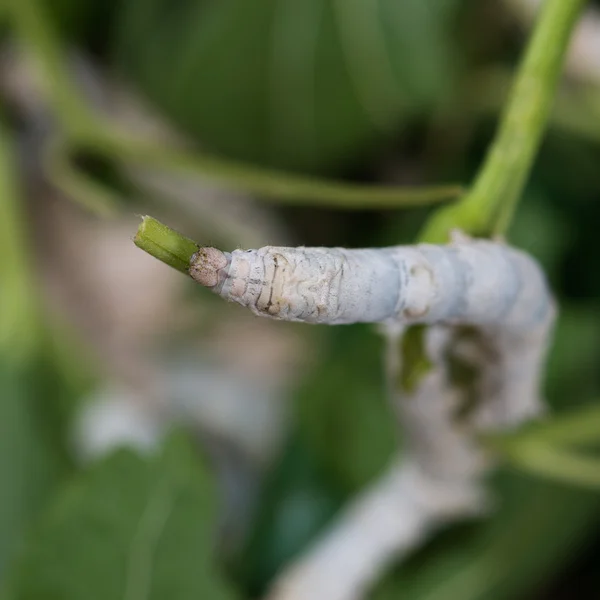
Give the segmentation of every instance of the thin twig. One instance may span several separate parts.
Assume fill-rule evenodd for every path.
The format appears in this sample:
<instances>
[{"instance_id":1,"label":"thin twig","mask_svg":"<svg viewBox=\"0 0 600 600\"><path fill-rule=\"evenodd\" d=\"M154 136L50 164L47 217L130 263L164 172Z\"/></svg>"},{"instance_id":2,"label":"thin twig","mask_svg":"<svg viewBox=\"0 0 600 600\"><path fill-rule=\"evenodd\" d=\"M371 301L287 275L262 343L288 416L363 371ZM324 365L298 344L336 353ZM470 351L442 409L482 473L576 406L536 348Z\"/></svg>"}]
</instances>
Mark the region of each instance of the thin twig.
<instances>
[{"instance_id":1,"label":"thin twig","mask_svg":"<svg viewBox=\"0 0 600 600\"><path fill-rule=\"evenodd\" d=\"M592 448L600 442L600 403L590 405L533 425L517 432L484 436L481 441L487 447L498 454L512 466L537 475L589 488L600 488L600 458L586 453L586 445Z\"/></svg>"},{"instance_id":2,"label":"thin twig","mask_svg":"<svg viewBox=\"0 0 600 600\"><path fill-rule=\"evenodd\" d=\"M51 20L46 17L45 8L39 0L9 0L9 17L40 68L56 114L60 119L67 142L77 149L85 148L110 160L126 160L138 165L151 166L197 175L220 183L226 187L245 191L279 204L331 207L350 210L392 208L430 205L457 199L464 191L460 185L436 185L417 187L379 186L350 183L277 171L242 163L190 149L177 149L145 139L140 139L123 133L109 121L92 110L73 81L67 69L68 62L51 27ZM76 189L84 190L80 182L75 182ZM102 197L96 193L95 199Z\"/></svg>"},{"instance_id":3,"label":"thin twig","mask_svg":"<svg viewBox=\"0 0 600 600\"><path fill-rule=\"evenodd\" d=\"M184 273L188 273L192 256L198 251L199 247L196 243L172 229L164 225L152 217L144 216L134 239L135 245L166 264Z\"/></svg>"},{"instance_id":4,"label":"thin twig","mask_svg":"<svg viewBox=\"0 0 600 600\"><path fill-rule=\"evenodd\" d=\"M498 442L492 446L510 464L517 468L539 476L572 484L582 487L600 490L600 459L592 455L586 455L582 452L539 441L535 437L531 439L517 439L503 442Z\"/></svg>"},{"instance_id":5,"label":"thin twig","mask_svg":"<svg viewBox=\"0 0 600 600\"><path fill-rule=\"evenodd\" d=\"M594 5L590 3L574 31L566 57L566 70L568 74L581 81L596 85L600 84L600 12ZM505 0L505 4L509 6L518 16L529 24L533 21L544 0Z\"/></svg>"},{"instance_id":6,"label":"thin twig","mask_svg":"<svg viewBox=\"0 0 600 600\"><path fill-rule=\"evenodd\" d=\"M13 146L4 127L0 127L0 257L0 277L2 289L0 295L0 352L2 359L17 363L31 356L42 337L40 308L34 283L36 279L26 231L26 227L16 174L16 159Z\"/></svg>"},{"instance_id":7,"label":"thin twig","mask_svg":"<svg viewBox=\"0 0 600 600\"><path fill-rule=\"evenodd\" d=\"M576 23L585 0L547 0L544 4L516 77L511 94L495 137L472 187L458 204L436 212L428 222L421 236L422 241L441 242L446 240L451 229L457 228L474 235L504 234L508 227L540 144L553 100L571 33Z\"/></svg>"}]
</instances>

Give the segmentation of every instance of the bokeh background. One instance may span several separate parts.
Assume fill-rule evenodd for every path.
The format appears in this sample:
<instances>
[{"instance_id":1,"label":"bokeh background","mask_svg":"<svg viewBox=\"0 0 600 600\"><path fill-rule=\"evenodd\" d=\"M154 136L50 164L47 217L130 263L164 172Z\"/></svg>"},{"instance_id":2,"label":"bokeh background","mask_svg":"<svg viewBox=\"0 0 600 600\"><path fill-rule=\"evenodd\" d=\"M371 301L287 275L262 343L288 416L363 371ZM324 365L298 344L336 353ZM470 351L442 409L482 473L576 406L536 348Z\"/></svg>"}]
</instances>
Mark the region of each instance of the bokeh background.
<instances>
[{"instance_id":1,"label":"bokeh background","mask_svg":"<svg viewBox=\"0 0 600 600\"><path fill-rule=\"evenodd\" d=\"M495 129L512 74L531 28L536 1L514 0L5 0L0 7L0 583L7 598L22 600L142 598L261 598L274 576L315 538L349 499L381 472L398 444L398 433L385 402L381 340L372 326L319 327L269 322L225 303L132 245L140 214L151 214L201 243L229 249L267 245L378 246L411 242L433 207L375 210L366 192L361 208L348 210L319 201L257 193L252 169L259 166L268 186L293 184L297 175L341 179L358 184L426 185L472 181ZM553 410L574 408L600 399L600 243L600 2L591 3L575 36L547 134L510 234L511 242L529 251L542 262L560 301L561 313L547 372L546 394ZM594 598L600 594L600 504L597 492L547 481L506 468L491 477L498 507L490 517L448 528L381 580L370 596L375 600L469 600ZM128 154L76 136L81 117L69 102L70 82L87 107L119 131L145 141ZM171 167L169 151L183 148L192 166L184 172ZM161 147L164 157L144 158L144 146Z\"/></svg>"}]
</instances>

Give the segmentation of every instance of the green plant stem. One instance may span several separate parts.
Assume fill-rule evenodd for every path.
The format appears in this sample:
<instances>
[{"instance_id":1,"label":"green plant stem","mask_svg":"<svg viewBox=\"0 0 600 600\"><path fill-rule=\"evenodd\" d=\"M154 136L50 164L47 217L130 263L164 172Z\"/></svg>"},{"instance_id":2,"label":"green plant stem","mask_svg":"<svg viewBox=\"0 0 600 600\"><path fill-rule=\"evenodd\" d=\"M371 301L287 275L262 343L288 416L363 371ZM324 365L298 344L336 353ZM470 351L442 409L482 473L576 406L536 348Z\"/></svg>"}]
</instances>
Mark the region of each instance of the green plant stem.
<instances>
[{"instance_id":1,"label":"green plant stem","mask_svg":"<svg viewBox=\"0 0 600 600\"><path fill-rule=\"evenodd\" d=\"M515 467L545 477L581 486L600 490L600 459L596 457L586 456L582 453L569 450L534 439L525 438L513 443L498 447L503 457Z\"/></svg>"},{"instance_id":2,"label":"green plant stem","mask_svg":"<svg viewBox=\"0 0 600 600\"><path fill-rule=\"evenodd\" d=\"M587 443L600 443L600 401L595 403L576 410L572 410L565 414L560 414L556 418L540 423L534 427L530 435L546 443L580 445Z\"/></svg>"},{"instance_id":3,"label":"green plant stem","mask_svg":"<svg viewBox=\"0 0 600 600\"><path fill-rule=\"evenodd\" d=\"M64 147L91 149L109 160L121 160L140 165L192 174L217 182L229 187L250 192L274 202L286 204L327 206L344 209L392 208L427 205L456 199L465 191L459 185L438 185L418 187L378 186L353 184L265 169L193 152L166 147L157 143L124 135L91 109L73 81L66 67L67 62L43 5L39 0L7 0L10 16L20 36L35 59L44 79L55 112L59 117L65 133ZM60 167L55 180L67 191L95 211L110 214L114 209L112 198L71 170L65 168L66 162L61 158L48 157L49 164ZM93 193L89 201L78 196L87 190Z\"/></svg>"},{"instance_id":4,"label":"green plant stem","mask_svg":"<svg viewBox=\"0 0 600 600\"><path fill-rule=\"evenodd\" d=\"M487 435L482 438L482 443L493 452L515 467L544 476L576 484L600 489L600 458L591 456L585 454L585 445L593 446L600 442L600 403L595 403L548 420L527 426L522 430L514 433Z\"/></svg>"},{"instance_id":5,"label":"green plant stem","mask_svg":"<svg viewBox=\"0 0 600 600\"><path fill-rule=\"evenodd\" d=\"M25 360L33 354L40 340L41 330L40 308L34 283L33 258L30 254L23 211L16 174L16 162L11 141L3 125L0 125L0 283L0 352L2 361L8 359L14 362Z\"/></svg>"},{"instance_id":6,"label":"green plant stem","mask_svg":"<svg viewBox=\"0 0 600 600\"><path fill-rule=\"evenodd\" d=\"M522 62L518 70L509 100L503 113L495 138L473 185L460 202L450 207L438 210L429 221L421 235L421 240L431 242L445 242L451 228L459 228L470 234L484 236L504 234L509 225L541 141L553 100L555 90L572 30L584 4L584 0L546 0L543 5Z\"/></svg>"},{"instance_id":7,"label":"green plant stem","mask_svg":"<svg viewBox=\"0 0 600 600\"><path fill-rule=\"evenodd\" d=\"M350 183L277 171L219 158L206 153L198 154L124 136L116 131L106 130L100 135L93 135L82 143L91 151L100 153L106 157L141 166L159 168L171 171L200 176L204 179L217 181L226 187L253 193L267 200L280 204L325 206L348 210L392 208L429 205L458 198L464 190L458 185L447 185L416 187L378 186Z\"/></svg>"},{"instance_id":8,"label":"green plant stem","mask_svg":"<svg viewBox=\"0 0 600 600\"><path fill-rule=\"evenodd\" d=\"M93 112L89 107L71 77L67 65L67 61L54 32L52 20L44 3L37 0L5 0L4 4L9 18L21 40L25 42L26 49L35 61L54 110L67 134L74 136L84 133L99 126Z\"/></svg>"},{"instance_id":9,"label":"green plant stem","mask_svg":"<svg viewBox=\"0 0 600 600\"><path fill-rule=\"evenodd\" d=\"M63 137L50 140L42 151L42 160L50 183L58 188L68 197L77 200L83 207L101 217L113 217L117 215L122 199L116 191L112 191L109 187L98 182L75 166L70 155L70 145L68 140Z\"/></svg>"},{"instance_id":10,"label":"green plant stem","mask_svg":"<svg viewBox=\"0 0 600 600\"><path fill-rule=\"evenodd\" d=\"M583 6L585 0L545 0L514 82L510 96L502 115L498 129L477 177L467 193L460 201L451 206L439 208L426 223L418 241L432 243L447 243L451 230L458 229L475 236L490 236L504 234L508 228L536 154L547 122L571 33ZM422 365L426 357L422 355L419 360ZM413 354L418 352L418 348L410 348Z\"/></svg>"},{"instance_id":11,"label":"green plant stem","mask_svg":"<svg viewBox=\"0 0 600 600\"><path fill-rule=\"evenodd\" d=\"M152 256L183 273L188 273L191 257L198 251L199 246L193 241L149 216L143 216L134 241L135 245Z\"/></svg>"},{"instance_id":12,"label":"green plant stem","mask_svg":"<svg viewBox=\"0 0 600 600\"><path fill-rule=\"evenodd\" d=\"M519 444L523 440L532 440L544 444L579 446L587 444L594 444L600 442L600 401L590 405L557 415L553 418L532 424L517 432L487 435L482 438L482 442L491 446L508 447Z\"/></svg>"},{"instance_id":13,"label":"green plant stem","mask_svg":"<svg viewBox=\"0 0 600 600\"><path fill-rule=\"evenodd\" d=\"M550 126L564 132L595 144L600 143L600 90L594 85L587 83L581 83L570 86L559 86L555 96L553 109L550 118ZM491 117L501 111L510 89L511 75L509 71L502 67L492 67L474 75L470 81L468 93L462 105L467 104L469 112L475 117Z\"/></svg>"}]
</instances>

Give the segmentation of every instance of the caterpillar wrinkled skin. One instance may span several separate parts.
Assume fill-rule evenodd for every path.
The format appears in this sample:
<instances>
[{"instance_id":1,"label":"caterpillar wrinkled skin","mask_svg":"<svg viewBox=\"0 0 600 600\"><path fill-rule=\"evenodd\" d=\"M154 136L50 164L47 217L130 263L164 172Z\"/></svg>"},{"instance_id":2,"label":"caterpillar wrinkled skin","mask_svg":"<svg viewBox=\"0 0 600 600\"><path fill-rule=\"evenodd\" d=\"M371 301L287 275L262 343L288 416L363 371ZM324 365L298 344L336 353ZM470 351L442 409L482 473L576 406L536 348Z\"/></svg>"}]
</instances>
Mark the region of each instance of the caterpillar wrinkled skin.
<instances>
[{"instance_id":1,"label":"caterpillar wrinkled skin","mask_svg":"<svg viewBox=\"0 0 600 600\"><path fill-rule=\"evenodd\" d=\"M330 324L397 322L408 324L467 323L476 326L498 324L512 330L529 329L546 320L553 309L553 303L543 274L537 263L525 253L500 242L459 238L446 245L399 246L379 249L307 248L264 247L257 250L236 250L229 254L213 248L202 248L192 258L190 268L191 277L227 300L241 304L257 315L283 320Z\"/></svg>"},{"instance_id":2,"label":"caterpillar wrinkled skin","mask_svg":"<svg viewBox=\"0 0 600 600\"><path fill-rule=\"evenodd\" d=\"M472 239L456 233L448 245L421 245L370 249L264 247L260 249L227 253L211 248L201 248L191 260L189 272L193 278L227 300L241 304L258 315L285 320L328 324L379 323L388 340L386 362L392 397L390 401L403 434L402 460L394 461L389 470L360 493L312 546L277 577L267 597L271 600L309 600L326 596L330 600L354 600L363 597L388 564L414 549L437 528L450 521L480 514L488 508L484 475L493 462L478 441L478 433L513 427L544 412L540 381L556 311L555 305L542 269L532 257L499 241ZM413 387L406 387L399 376L404 358L399 342L407 325L428 324L421 341L430 366ZM471 374L461 380L459 372Z\"/></svg>"}]
</instances>

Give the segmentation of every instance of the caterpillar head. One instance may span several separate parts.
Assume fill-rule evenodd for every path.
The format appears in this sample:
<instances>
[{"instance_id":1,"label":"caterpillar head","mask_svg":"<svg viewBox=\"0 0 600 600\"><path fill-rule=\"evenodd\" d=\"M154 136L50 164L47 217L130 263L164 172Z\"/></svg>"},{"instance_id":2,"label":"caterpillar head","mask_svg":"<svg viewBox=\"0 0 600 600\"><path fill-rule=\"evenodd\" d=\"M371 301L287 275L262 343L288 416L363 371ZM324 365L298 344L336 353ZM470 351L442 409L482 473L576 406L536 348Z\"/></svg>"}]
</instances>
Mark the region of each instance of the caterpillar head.
<instances>
[{"instance_id":1,"label":"caterpillar head","mask_svg":"<svg viewBox=\"0 0 600 600\"><path fill-rule=\"evenodd\" d=\"M189 272L190 276L197 282L205 287L212 288L216 286L220 281L219 272L227 266L229 261L225 253L213 247L202 247L191 257Z\"/></svg>"}]
</instances>

